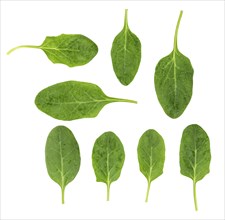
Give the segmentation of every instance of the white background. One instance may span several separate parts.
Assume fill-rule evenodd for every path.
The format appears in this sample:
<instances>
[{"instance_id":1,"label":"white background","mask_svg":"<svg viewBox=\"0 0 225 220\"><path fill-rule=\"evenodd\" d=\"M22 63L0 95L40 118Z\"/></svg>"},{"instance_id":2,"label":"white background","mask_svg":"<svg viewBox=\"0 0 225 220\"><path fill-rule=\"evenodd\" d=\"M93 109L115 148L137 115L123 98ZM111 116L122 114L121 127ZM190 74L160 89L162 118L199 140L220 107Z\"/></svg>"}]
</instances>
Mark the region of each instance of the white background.
<instances>
[{"instance_id":1,"label":"white background","mask_svg":"<svg viewBox=\"0 0 225 220\"><path fill-rule=\"evenodd\" d=\"M69 1L11 2L3 1L1 5L1 115L1 219L152 219L224 219L224 51L224 2L183 1L121 2L75 2ZM137 100L139 104L119 103L110 104L104 108L96 118L65 122L54 119L39 111L34 104L35 95L41 90L53 84L69 80L85 81L95 83L101 87L106 94L110 96ZM157 99L154 87L154 69L159 60L171 52L175 28L180 10L184 11L180 26L178 38L178 46L181 52L191 59L194 70L193 98L182 116L174 120L165 115ZM61 205L60 187L50 179L46 171L44 150L47 136L51 129L58 125L64 125L72 130L80 146L81 156L81 167L76 179L67 186L65 194L65 204ZM210 137L212 158L210 172L203 180L197 183L197 192L199 211L195 213L194 208L191 179L181 175L179 165L179 145L183 129L191 123L196 123L203 127ZM13 47L24 44L40 45L46 36L56 36L63 33L68 34L83 34L92 39L99 47L98 55L86 66L71 68L61 64L52 64L41 50L31 49L19 49L7 57L6 52ZM118 181L112 184L110 202L106 202L106 184L96 182L91 160L91 155L94 142L105 131L114 131L124 144L126 157L121 176ZM128 8L128 20L130 28L139 38L142 44L142 58L139 70L133 82L127 87L120 84L113 71L110 54L111 45L114 38L123 28L124 8ZM147 184L145 177L140 173L137 158L137 143L143 132L150 128L158 131L164 138L166 146L166 158L163 175L152 182L148 204L144 203Z\"/></svg>"}]
</instances>

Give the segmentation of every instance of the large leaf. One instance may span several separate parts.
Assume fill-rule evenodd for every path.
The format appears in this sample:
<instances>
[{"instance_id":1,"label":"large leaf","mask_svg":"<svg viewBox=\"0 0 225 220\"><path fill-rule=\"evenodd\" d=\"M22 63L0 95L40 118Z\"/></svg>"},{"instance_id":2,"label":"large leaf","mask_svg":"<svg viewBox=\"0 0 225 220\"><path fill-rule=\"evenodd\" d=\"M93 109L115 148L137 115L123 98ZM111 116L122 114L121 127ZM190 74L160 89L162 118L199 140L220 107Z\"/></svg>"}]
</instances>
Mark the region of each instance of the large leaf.
<instances>
[{"instance_id":1,"label":"large leaf","mask_svg":"<svg viewBox=\"0 0 225 220\"><path fill-rule=\"evenodd\" d=\"M122 30L115 38L112 45L111 54L112 62L114 71L118 79L123 85L127 85L131 83L135 76L138 70L140 64L141 58L141 43L137 36L129 29L127 17L127 10L126 8L125 13L124 26Z\"/></svg>"},{"instance_id":2,"label":"large leaf","mask_svg":"<svg viewBox=\"0 0 225 220\"><path fill-rule=\"evenodd\" d=\"M64 203L64 194L65 188L76 176L79 170L80 166L80 155L79 146L73 134L67 127L63 126L58 126L51 130L48 136L46 144L45 153L46 164L48 173L52 180L59 184L61 188L62 194L62 203Z\"/></svg>"},{"instance_id":3,"label":"large leaf","mask_svg":"<svg viewBox=\"0 0 225 220\"><path fill-rule=\"evenodd\" d=\"M53 85L43 90L36 96L35 103L40 110L54 118L62 120L72 120L76 119L85 118L96 117L102 108L107 104L114 102L125 102L136 103L136 101L129 100L123 99L119 99L106 96L103 92L97 85L89 83L84 82L72 81L68 81Z\"/></svg>"},{"instance_id":4,"label":"large leaf","mask_svg":"<svg viewBox=\"0 0 225 220\"><path fill-rule=\"evenodd\" d=\"M194 71L191 64L190 60L185 56L178 50L177 41L178 30L180 22L182 15L182 10L177 23L174 40L174 47L172 52L167 56L161 59L156 66L154 82L155 80L155 87L158 99L163 109L168 116L172 118L177 118L183 113L190 101L192 96L193 79L193 75Z\"/></svg>"},{"instance_id":5,"label":"large leaf","mask_svg":"<svg viewBox=\"0 0 225 220\"><path fill-rule=\"evenodd\" d=\"M118 137L112 132L107 132L103 134L95 141L95 143L93 148L92 157L92 162L94 170L96 177L96 181L106 183L107 187L107 200L109 200L110 191L110 187L111 183L117 180L120 176L121 171L124 163L125 157L125 155L123 145Z\"/></svg>"},{"instance_id":6,"label":"large leaf","mask_svg":"<svg viewBox=\"0 0 225 220\"><path fill-rule=\"evenodd\" d=\"M138 144L138 158L140 170L145 177L146 177L148 184L146 196L146 202L148 202L148 199L150 187L151 182L161 175L163 172L164 163L165 159L165 146L164 141L160 134L156 131L152 129L150 129L145 132L141 137Z\"/></svg>"},{"instance_id":7,"label":"large leaf","mask_svg":"<svg viewBox=\"0 0 225 220\"><path fill-rule=\"evenodd\" d=\"M199 125L195 124L191 125L190 125L184 129L182 136L180 147L180 170L181 174L190 178L193 180L194 201L196 211L198 208L197 204L196 191L196 183L202 179L203 179L205 175L209 173L209 169L211 158L210 147L210 143L209 138L207 134Z\"/></svg>"},{"instance_id":8,"label":"large leaf","mask_svg":"<svg viewBox=\"0 0 225 220\"><path fill-rule=\"evenodd\" d=\"M64 64L70 67L79 66L86 64L92 60L98 52L98 48L96 44L91 40L85 36L78 34L61 34L61 35L53 37L47 37L44 41L41 46L25 45L19 46L12 49L7 53L9 54L19 48L33 48L42 49L50 60L54 63L59 63Z\"/></svg>"}]
</instances>

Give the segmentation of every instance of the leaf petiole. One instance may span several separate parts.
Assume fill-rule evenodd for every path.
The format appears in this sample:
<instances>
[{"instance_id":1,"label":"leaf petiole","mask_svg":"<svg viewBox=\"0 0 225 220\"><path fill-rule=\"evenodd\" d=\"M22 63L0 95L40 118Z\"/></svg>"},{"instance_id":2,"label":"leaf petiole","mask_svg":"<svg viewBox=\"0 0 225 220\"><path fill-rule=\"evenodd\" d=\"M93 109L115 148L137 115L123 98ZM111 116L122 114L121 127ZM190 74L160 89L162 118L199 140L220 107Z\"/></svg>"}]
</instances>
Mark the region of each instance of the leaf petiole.
<instances>
[{"instance_id":1,"label":"leaf petiole","mask_svg":"<svg viewBox=\"0 0 225 220\"><path fill-rule=\"evenodd\" d=\"M124 28L127 28L128 26L128 9L125 9L124 23Z\"/></svg>"},{"instance_id":2,"label":"leaf petiole","mask_svg":"<svg viewBox=\"0 0 225 220\"><path fill-rule=\"evenodd\" d=\"M194 200L195 210L198 211L197 197L196 192L196 183L197 182L193 181L193 190Z\"/></svg>"},{"instance_id":3,"label":"leaf petiole","mask_svg":"<svg viewBox=\"0 0 225 220\"><path fill-rule=\"evenodd\" d=\"M180 11L179 17L177 22L174 38L174 51L177 51L178 50L177 41L178 31L180 23L182 17L183 11Z\"/></svg>"},{"instance_id":4,"label":"leaf petiole","mask_svg":"<svg viewBox=\"0 0 225 220\"><path fill-rule=\"evenodd\" d=\"M109 201L110 197L110 183L107 183L107 201Z\"/></svg>"},{"instance_id":5,"label":"leaf petiole","mask_svg":"<svg viewBox=\"0 0 225 220\"><path fill-rule=\"evenodd\" d=\"M65 187L63 187L61 188L62 198L62 204L64 204L64 197L65 191Z\"/></svg>"},{"instance_id":6,"label":"leaf petiole","mask_svg":"<svg viewBox=\"0 0 225 220\"><path fill-rule=\"evenodd\" d=\"M126 99L122 99L110 97L110 100L113 102L124 102L137 104L137 101L133 100Z\"/></svg>"},{"instance_id":7,"label":"leaf petiole","mask_svg":"<svg viewBox=\"0 0 225 220\"><path fill-rule=\"evenodd\" d=\"M147 189L145 202L146 202L147 204L149 195L150 189L151 181L148 181L148 184Z\"/></svg>"},{"instance_id":8,"label":"leaf petiole","mask_svg":"<svg viewBox=\"0 0 225 220\"><path fill-rule=\"evenodd\" d=\"M12 52L20 48L33 48L40 49L40 46L30 45L20 45L22 46L18 46L13 48L7 52L7 55L11 54Z\"/></svg>"}]
</instances>

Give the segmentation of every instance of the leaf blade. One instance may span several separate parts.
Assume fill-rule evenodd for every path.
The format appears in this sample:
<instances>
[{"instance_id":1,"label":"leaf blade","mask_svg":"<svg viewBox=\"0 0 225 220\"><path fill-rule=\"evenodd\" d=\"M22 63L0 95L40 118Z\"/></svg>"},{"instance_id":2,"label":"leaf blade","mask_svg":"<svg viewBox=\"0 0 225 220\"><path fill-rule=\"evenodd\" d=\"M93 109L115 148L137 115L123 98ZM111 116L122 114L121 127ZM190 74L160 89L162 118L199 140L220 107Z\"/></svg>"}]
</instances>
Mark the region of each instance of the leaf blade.
<instances>
[{"instance_id":1,"label":"leaf blade","mask_svg":"<svg viewBox=\"0 0 225 220\"><path fill-rule=\"evenodd\" d=\"M89 83L76 81L65 81L67 82L58 83L47 88L38 93L35 99L35 103L38 109L52 117L61 120L73 120L83 118L87 118L96 117L105 105L114 102L125 102L136 103L135 101L123 99L119 99L106 96L103 92L97 85Z\"/></svg>"},{"instance_id":2,"label":"leaf blade","mask_svg":"<svg viewBox=\"0 0 225 220\"><path fill-rule=\"evenodd\" d=\"M65 188L70 182L74 180L79 170L80 166L80 155L79 146L73 134L67 127L63 126L58 126L53 128L49 134L47 138L45 149L45 158L47 170L50 178L60 186L62 191L62 203L64 203L64 194Z\"/></svg>"},{"instance_id":3,"label":"leaf blade","mask_svg":"<svg viewBox=\"0 0 225 220\"><path fill-rule=\"evenodd\" d=\"M174 42L174 48L172 52L168 55L160 60L157 65L155 71L154 81L157 97L164 111L169 117L173 118L177 118L182 115L188 105L190 101L192 96L193 82L193 77L194 71L192 66L190 60L179 51L177 45L177 37L179 25L182 13L181 13L179 17L175 33Z\"/></svg>"},{"instance_id":4,"label":"leaf blade","mask_svg":"<svg viewBox=\"0 0 225 220\"><path fill-rule=\"evenodd\" d=\"M92 163L93 167L96 177L96 181L106 183L107 187L107 200L109 200L109 195L110 187L111 183L117 180L120 176L124 162L125 158L125 154L122 142L120 140L113 132L105 132L99 137L95 141L92 153Z\"/></svg>"},{"instance_id":5,"label":"leaf blade","mask_svg":"<svg viewBox=\"0 0 225 220\"><path fill-rule=\"evenodd\" d=\"M198 209L196 191L196 183L204 178L210 171L209 167L210 167L211 156L210 147L210 143L209 138L207 134L200 126L196 124L192 124L185 128L182 135L180 147L180 173L185 176L191 178L193 181L193 192L195 208L196 212Z\"/></svg>"},{"instance_id":6,"label":"leaf blade","mask_svg":"<svg viewBox=\"0 0 225 220\"><path fill-rule=\"evenodd\" d=\"M210 147L210 143L209 138L207 134L199 125L195 124L191 125L190 125L184 129L181 140L180 149L180 162L181 174L190 178L195 182L197 182L204 178L205 175L209 173L209 169L211 158Z\"/></svg>"},{"instance_id":7,"label":"leaf blade","mask_svg":"<svg viewBox=\"0 0 225 220\"><path fill-rule=\"evenodd\" d=\"M96 44L91 40L85 36L84 35L76 34L61 34L61 35L54 37L46 37L46 38L40 47L45 53L50 60L54 63L61 63L66 65L70 67L81 66L86 64L92 60L96 55L98 52L98 48Z\"/></svg>"},{"instance_id":8,"label":"leaf blade","mask_svg":"<svg viewBox=\"0 0 225 220\"><path fill-rule=\"evenodd\" d=\"M113 68L116 75L121 84L125 85L129 85L133 80L136 75L137 71L138 71L141 59L141 43L138 37L133 33L131 31L129 28L127 18L127 10L126 8L125 13L124 26L122 30L115 38L112 45L111 52L111 56Z\"/></svg>"},{"instance_id":9,"label":"leaf blade","mask_svg":"<svg viewBox=\"0 0 225 220\"><path fill-rule=\"evenodd\" d=\"M43 51L51 62L56 64L57 63L64 64L70 67L80 66L84 65L88 63L95 57L98 52L98 48L96 44L90 39L83 35L79 34L60 34L62 35L54 36L47 36L44 41L40 46L26 45L19 46L14 48L10 50L7 54L9 54L15 50L21 48L34 48L43 50Z\"/></svg>"},{"instance_id":10,"label":"leaf blade","mask_svg":"<svg viewBox=\"0 0 225 220\"><path fill-rule=\"evenodd\" d=\"M165 146L164 141L160 134L156 131L152 129L149 129L142 135L139 141L138 146L137 153L138 151L138 157L139 167L141 172L146 178L148 182L148 186L146 196L146 203L148 200L148 196L151 182L157 178L163 173L163 169L165 160Z\"/></svg>"}]
</instances>

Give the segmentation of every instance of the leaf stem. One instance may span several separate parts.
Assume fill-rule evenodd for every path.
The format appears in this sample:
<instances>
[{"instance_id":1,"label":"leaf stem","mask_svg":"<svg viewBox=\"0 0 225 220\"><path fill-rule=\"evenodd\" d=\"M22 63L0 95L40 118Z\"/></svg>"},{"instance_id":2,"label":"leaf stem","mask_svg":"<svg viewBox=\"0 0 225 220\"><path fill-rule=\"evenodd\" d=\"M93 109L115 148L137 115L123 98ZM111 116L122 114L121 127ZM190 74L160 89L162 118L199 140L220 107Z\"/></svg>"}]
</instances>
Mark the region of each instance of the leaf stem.
<instances>
[{"instance_id":1,"label":"leaf stem","mask_svg":"<svg viewBox=\"0 0 225 220\"><path fill-rule=\"evenodd\" d=\"M110 183L107 183L107 201L109 201L110 197Z\"/></svg>"},{"instance_id":2,"label":"leaf stem","mask_svg":"<svg viewBox=\"0 0 225 220\"><path fill-rule=\"evenodd\" d=\"M148 181L148 184L147 189L145 202L146 202L147 204L149 195L150 189L151 181Z\"/></svg>"},{"instance_id":3,"label":"leaf stem","mask_svg":"<svg viewBox=\"0 0 225 220\"><path fill-rule=\"evenodd\" d=\"M182 16L183 12L181 9L179 16L176 27L174 38L174 50L177 51L178 50L177 41L178 31L180 23Z\"/></svg>"},{"instance_id":4,"label":"leaf stem","mask_svg":"<svg viewBox=\"0 0 225 220\"><path fill-rule=\"evenodd\" d=\"M41 46L27 45L20 45L22 46L18 46L13 48L7 52L7 55L11 54L12 52L20 48L34 48L39 49L40 47Z\"/></svg>"},{"instance_id":5,"label":"leaf stem","mask_svg":"<svg viewBox=\"0 0 225 220\"><path fill-rule=\"evenodd\" d=\"M137 104L138 102L134 100L125 99L115 98L109 97L112 102L124 102Z\"/></svg>"},{"instance_id":6,"label":"leaf stem","mask_svg":"<svg viewBox=\"0 0 225 220\"><path fill-rule=\"evenodd\" d=\"M64 204L64 197L65 191L65 187L63 187L61 188L62 196L62 204Z\"/></svg>"},{"instance_id":7,"label":"leaf stem","mask_svg":"<svg viewBox=\"0 0 225 220\"><path fill-rule=\"evenodd\" d=\"M124 23L124 28L127 28L128 26L128 9L125 9Z\"/></svg>"},{"instance_id":8,"label":"leaf stem","mask_svg":"<svg viewBox=\"0 0 225 220\"><path fill-rule=\"evenodd\" d=\"M193 181L193 191L194 199L195 211L198 211L197 196L196 195L196 183L197 182Z\"/></svg>"}]
</instances>

